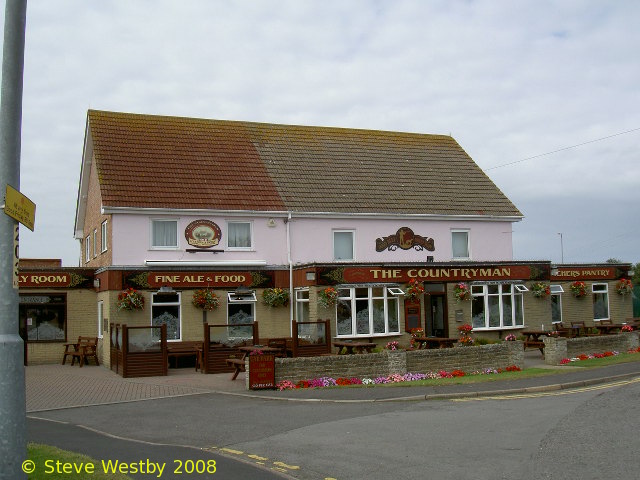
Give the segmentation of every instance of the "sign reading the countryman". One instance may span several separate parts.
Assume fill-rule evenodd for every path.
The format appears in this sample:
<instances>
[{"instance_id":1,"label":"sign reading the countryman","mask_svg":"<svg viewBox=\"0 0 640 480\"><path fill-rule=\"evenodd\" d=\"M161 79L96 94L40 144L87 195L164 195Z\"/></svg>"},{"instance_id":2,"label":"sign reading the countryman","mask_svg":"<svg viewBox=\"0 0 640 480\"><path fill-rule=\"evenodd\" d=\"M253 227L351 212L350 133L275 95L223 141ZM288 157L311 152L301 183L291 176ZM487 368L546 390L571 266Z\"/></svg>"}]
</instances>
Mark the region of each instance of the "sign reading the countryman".
<instances>
[{"instance_id":1,"label":"sign reading the countryman","mask_svg":"<svg viewBox=\"0 0 640 480\"><path fill-rule=\"evenodd\" d=\"M426 250L431 251L435 251L434 239L421 236L416 234L409 227L401 227L396 233L396 234L376 239L376 251L381 252L385 250L394 251L398 248L405 250L413 249L420 251Z\"/></svg>"},{"instance_id":2,"label":"sign reading the countryman","mask_svg":"<svg viewBox=\"0 0 640 480\"><path fill-rule=\"evenodd\" d=\"M35 216L36 205L31 200L9 185L7 185L6 188L4 212L11 217L31 230L34 231Z\"/></svg>"},{"instance_id":3,"label":"sign reading the countryman","mask_svg":"<svg viewBox=\"0 0 640 480\"><path fill-rule=\"evenodd\" d=\"M221 229L217 224L208 220L195 220L188 225L185 230L185 237L189 245L198 248L204 249L213 247L218 245L221 238Z\"/></svg>"}]
</instances>

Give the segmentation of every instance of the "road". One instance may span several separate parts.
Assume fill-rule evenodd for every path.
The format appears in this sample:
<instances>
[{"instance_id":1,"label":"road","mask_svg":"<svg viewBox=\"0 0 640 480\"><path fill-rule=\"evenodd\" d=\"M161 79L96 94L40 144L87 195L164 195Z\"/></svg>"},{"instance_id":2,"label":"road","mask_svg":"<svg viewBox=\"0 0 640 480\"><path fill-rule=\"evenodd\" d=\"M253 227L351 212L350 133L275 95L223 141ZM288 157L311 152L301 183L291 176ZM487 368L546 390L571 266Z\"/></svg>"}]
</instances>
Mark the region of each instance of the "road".
<instances>
[{"instance_id":1,"label":"road","mask_svg":"<svg viewBox=\"0 0 640 480\"><path fill-rule=\"evenodd\" d=\"M275 473L282 472L299 480L406 479L507 479L512 480L563 479L636 480L640 471L639 441L640 420L636 407L640 396L640 379L632 379L613 385L601 385L571 391L458 401L364 402L300 402L254 399L230 395L210 394L35 413L31 416L86 426L101 432L146 442L193 446L236 459L261 464ZM230 466L220 466L213 478L249 478L224 472ZM194 474L174 478L206 478ZM48 422L55 429L70 426Z\"/></svg>"}]
</instances>

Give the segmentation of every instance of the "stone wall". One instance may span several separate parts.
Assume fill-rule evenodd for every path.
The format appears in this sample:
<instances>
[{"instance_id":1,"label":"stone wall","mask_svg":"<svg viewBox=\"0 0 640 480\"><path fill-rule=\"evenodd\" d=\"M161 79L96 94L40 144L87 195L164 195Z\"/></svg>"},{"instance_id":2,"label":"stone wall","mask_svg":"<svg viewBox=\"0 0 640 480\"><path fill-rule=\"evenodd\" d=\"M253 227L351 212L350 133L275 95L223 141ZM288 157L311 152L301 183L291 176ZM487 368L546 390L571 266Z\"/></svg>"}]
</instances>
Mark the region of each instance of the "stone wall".
<instances>
[{"instance_id":1,"label":"stone wall","mask_svg":"<svg viewBox=\"0 0 640 480\"><path fill-rule=\"evenodd\" d=\"M602 335L586 337L568 338L561 338L547 337L543 338L545 345L545 363L552 365L559 365L563 358L573 358L583 354L587 355L609 351L616 351L624 353L631 349L636 349L640 344L640 332L636 331L612 335Z\"/></svg>"},{"instance_id":2,"label":"stone wall","mask_svg":"<svg viewBox=\"0 0 640 480\"><path fill-rule=\"evenodd\" d=\"M415 373L425 373L443 370L449 371L458 369L469 372L490 368L505 368L512 365L522 368L524 364L524 353L522 341L470 347L458 347L442 349L407 351L403 350L393 351L386 350L378 353L353 355L335 355L316 357L276 358L276 383L284 380L297 381L321 377L344 378L372 378L394 374Z\"/></svg>"}]
</instances>

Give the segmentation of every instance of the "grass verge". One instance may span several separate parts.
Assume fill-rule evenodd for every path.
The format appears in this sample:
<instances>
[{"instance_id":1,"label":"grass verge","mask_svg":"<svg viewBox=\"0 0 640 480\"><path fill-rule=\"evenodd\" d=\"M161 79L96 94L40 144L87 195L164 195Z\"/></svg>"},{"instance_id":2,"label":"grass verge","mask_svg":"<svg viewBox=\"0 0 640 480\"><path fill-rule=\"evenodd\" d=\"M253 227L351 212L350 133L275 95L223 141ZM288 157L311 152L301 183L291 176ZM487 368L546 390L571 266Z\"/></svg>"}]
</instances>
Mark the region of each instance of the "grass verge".
<instances>
[{"instance_id":1,"label":"grass verge","mask_svg":"<svg viewBox=\"0 0 640 480\"><path fill-rule=\"evenodd\" d=\"M27 445L28 457L35 465L35 471L28 475L28 480L50 480L53 478L58 478L82 480L89 478L93 480L131 480L131 477L122 474L104 473L101 462L84 455L60 449L52 446L42 444L30 443ZM76 468L81 470L91 464L95 466L93 473L88 473L87 471L75 472ZM71 473L66 473L63 469L65 464L70 465L66 468Z\"/></svg>"}]
</instances>

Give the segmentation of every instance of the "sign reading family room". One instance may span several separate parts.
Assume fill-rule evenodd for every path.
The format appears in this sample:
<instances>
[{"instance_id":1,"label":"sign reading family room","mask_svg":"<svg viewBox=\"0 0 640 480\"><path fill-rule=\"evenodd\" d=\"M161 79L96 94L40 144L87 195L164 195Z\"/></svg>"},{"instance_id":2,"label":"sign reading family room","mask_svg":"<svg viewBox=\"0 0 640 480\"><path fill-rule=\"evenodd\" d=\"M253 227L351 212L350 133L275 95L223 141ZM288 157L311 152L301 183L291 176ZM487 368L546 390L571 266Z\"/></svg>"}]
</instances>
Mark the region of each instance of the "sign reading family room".
<instances>
[{"instance_id":1,"label":"sign reading family room","mask_svg":"<svg viewBox=\"0 0 640 480\"><path fill-rule=\"evenodd\" d=\"M402 227L394 234L389 236L376 239L376 251L381 252L385 250L394 251L398 248L405 250L413 249L420 251L426 250L431 251L435 251L434 239L421 236L414 233L410 227Z\"/></svg>"},{"instance_id":2,"label":"sign reading family room","mask_svg":"<svg viewBox=\"0 0 640 480\"><path fill-rule=\"evenodd\" d=\"M191 222L185 229L185 237L189 245L200 249L210 248L219 244L221 237L221 229L215 222L202 219Z\"/></svg>"}]
</instances>

